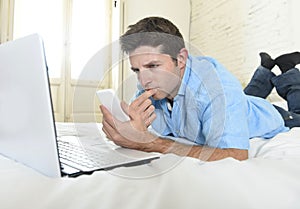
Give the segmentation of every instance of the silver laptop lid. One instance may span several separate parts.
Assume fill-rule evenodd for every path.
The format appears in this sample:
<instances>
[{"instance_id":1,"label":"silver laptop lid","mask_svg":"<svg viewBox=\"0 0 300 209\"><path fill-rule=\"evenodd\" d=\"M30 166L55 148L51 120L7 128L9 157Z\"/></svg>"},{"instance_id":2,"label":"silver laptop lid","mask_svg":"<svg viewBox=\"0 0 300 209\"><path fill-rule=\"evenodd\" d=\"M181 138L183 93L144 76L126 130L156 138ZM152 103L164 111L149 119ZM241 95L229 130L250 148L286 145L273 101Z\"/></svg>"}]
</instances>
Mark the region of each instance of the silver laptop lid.
<instances>
[{"instance_id":1,"label":"silver laptop lid","mask_svg":"<svg viewBox=\"0 0 300 209\"><path fill-rule=\"evenodd\" d=\"M24 164L50 177L60 177L61 175L58 157L53 114L48 78L47 69L42 40L37 33L17 40L5 43L0 45L0 154Z\"/></svg>"}]
</instances>

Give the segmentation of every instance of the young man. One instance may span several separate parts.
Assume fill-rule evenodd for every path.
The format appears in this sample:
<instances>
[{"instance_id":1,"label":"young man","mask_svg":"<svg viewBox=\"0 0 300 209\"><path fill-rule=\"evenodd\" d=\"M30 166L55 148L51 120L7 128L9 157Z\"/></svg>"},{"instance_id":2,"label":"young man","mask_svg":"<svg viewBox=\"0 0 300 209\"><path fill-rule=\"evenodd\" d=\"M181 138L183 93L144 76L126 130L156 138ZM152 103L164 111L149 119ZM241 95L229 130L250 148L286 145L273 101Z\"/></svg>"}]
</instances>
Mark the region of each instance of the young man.
<instances>
[{"instance_id":1,"label":"young man","mask_svg":"<svg viewBox=\"0 0 300 209\"><path fill-rule=\"evenodd\" d=\"M248 159L249 139L256 137L270 138L281 132L288 131L292 121L292 127L299 125L299 117L296 122L293 117L297 118L300 108L300 102L292 98L300 98L300 75L297 69L292 69L277 77L271 70L276 63L281 67L287 63L293 63L288 68L294 68L296 64L300 63L299 54L293 57L288 54L274 60L265 53L261 53L261 65L257 70L244 92L239 82L219 63L215 59L208 57L194 57L188 54L181 34L176 26L166 19L157 17L150 17L141 20L134 25L129 26L129 30L121 37L121 47L129 56L131 68L136 74L139 82L137 95L130 105L122 103L123 110L129 115L131 120L126 122L119 122L104 106L100 106L103 116L103 130L109 139L121 146L150 152L173 153L184 156L188 156L210 161L231 157L240 160ZM281 96L289 101L290 111L294 111L295 113L285 111L279 107L275 107L264 99L271 91L274 85ZM192 143L181 143L180 138L183 138ZM155 133L148 130L149 124L154 129ZM172 140L167 138L172 135Z\"/></svg>"}]
</instances>

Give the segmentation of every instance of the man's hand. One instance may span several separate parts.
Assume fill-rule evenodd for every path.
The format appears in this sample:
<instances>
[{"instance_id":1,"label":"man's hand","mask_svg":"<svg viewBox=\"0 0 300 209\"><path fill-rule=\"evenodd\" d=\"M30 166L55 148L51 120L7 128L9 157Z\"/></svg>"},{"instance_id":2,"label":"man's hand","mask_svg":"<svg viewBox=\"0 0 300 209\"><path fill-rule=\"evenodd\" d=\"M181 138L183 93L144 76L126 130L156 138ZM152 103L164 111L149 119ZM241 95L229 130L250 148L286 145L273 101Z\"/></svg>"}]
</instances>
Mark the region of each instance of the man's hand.
<instances>
[{"instance_id":1,"label":"man's hand","mask_svg":"<svg viewBox=\"0 0 300 209\"><path fill-rule=\"evenodd\" d=\"M155 120L156 116L155 112L155 108L152 104L152 102L149 98L157 92L156 88L151 90L147 91L142 94L128 106L125 102L122 102L121 105L126 114L131 118L133 126L139 129L143 130L147 129L147 127L151 125L151 123Z\"/></svg>"},{"instance_id":2,"label":"man's hand","mask_svg":"<svg viewBox=\"0 0 300 209\"><path fill-rule=\"evenodd\" d=\"M99 106L103 114L103 121L102 119L103 126L103 130L107 137L113 141L118 145L123 147L135 149L142 150L146 151L151 145L152 141L156 139L156 136L147 131L147 127L153 122L156 117L154 111L155 109L150 100L149 97L156 93L156 90L151 90L145 92L129 105L124 102L121 103L122 107L126 114L128 114L130 118L130 121L122 122L113 117L113 116L103 105Z\"/></svg>"}]
</instances>

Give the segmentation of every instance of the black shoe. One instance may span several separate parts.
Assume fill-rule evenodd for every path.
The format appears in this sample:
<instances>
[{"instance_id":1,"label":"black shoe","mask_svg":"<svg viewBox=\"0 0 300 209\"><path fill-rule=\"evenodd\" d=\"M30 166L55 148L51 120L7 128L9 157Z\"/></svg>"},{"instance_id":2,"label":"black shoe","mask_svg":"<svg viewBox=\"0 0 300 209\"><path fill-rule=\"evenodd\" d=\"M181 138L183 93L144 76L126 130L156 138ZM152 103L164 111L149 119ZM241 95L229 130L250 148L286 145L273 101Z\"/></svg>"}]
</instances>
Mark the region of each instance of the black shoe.
<instances>
[{"instance_id":1,"label":"black shoe","mask_svg":"<svg viewBox=\"0 0 300 209\"><path fill-rule=\"evenodd\" d=\"M284 54L276 58L275 61L278 66L280 69L282 73L284 73L293 68L298 64L300 64L300 52L292 52L294 53Z\"/></svg>"},{"instance_id":2,"label":"black shoe","mask_svg":"<svg viewBox=\"0 0 300 209\"><path fill-rule=\"evenodd\" d=\"M274 67L276 63L275 62L271 57L270 55L264 52L263 52L259 53L259 54L261 58L261 66L262 66L270 70Z\"/></svg>"}]
</instances>

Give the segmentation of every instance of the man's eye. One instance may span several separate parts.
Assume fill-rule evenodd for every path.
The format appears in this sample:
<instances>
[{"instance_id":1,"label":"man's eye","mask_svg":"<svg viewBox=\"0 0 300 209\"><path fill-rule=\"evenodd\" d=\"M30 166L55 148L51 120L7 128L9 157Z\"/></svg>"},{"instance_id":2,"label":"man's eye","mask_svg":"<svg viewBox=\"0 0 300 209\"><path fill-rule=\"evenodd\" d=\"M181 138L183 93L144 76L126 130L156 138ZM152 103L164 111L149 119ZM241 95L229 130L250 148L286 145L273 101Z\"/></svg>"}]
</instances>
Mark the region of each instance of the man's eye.
<instances>
[{"instance_id":1,"label":"man's eye","mask_svg":"<svg viewBox=\"0 0 300 209\"><path fill-rule=\"evenodd\" d=\"M151 68L156 68L160 65L156 64L152 64L147 67Z\"/></svg>"},{"instance_id":2,"label":"man's eye","mask_svg":"<svg viewBox=\"0 0 300 209\"><path fill-rule=\"evenodd\" d=\"M138 73L139 71L139 69L137 68L132 68L132 70L134 73Z\"/></svg>"}]
</instances>

